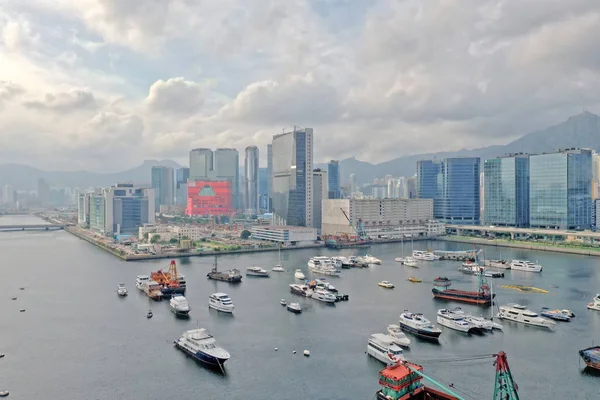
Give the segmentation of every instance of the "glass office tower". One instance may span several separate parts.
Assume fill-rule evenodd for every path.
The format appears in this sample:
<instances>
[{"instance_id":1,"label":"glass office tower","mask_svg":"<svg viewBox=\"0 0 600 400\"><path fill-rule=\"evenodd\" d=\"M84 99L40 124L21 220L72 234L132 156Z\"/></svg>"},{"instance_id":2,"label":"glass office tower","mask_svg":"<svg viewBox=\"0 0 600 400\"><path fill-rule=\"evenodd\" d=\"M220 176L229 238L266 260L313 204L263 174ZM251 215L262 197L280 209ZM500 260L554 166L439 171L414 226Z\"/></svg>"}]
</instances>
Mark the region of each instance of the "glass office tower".
<instances>
[{"instance_id":1,"label":"glass office tower","mask_svg":"<svg viewBox=\"0 0 600 400\"><path fill-rule=\"evenodd\" d=\"M480 225L480 159L473 157L458 157L456 158L448 158L443 160L441 174L442 176L443 188L441 199L443 220L448 223L453 224Z\"/></svg>"},{"instance_id":2,"label":"glass office tower","mask_svg":"<svg viewBox=\"0 0 600 400\"><path fill-rule=\"evenodd\" d=\"M529 156L525 154L516 154L509 156L486 160L484 164L484 221L486 225L525 227L529 226Z\"/></svg>"}]
</instances>

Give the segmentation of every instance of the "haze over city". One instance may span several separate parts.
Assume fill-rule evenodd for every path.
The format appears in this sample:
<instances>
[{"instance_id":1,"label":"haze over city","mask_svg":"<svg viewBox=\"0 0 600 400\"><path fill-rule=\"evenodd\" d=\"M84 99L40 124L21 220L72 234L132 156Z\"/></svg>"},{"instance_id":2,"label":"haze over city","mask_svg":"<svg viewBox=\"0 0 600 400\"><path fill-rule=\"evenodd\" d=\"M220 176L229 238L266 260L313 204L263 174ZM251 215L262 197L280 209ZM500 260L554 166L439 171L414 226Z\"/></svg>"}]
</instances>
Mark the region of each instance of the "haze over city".
<instances>
[{"instance_id":1,"label":"haze over city","mask_svg":"<svg viewBox=\"0 0 600 400\"><path fill-rule=\"evenodd\" d=\"M600 110L600 67L596 55L596 38L600 36L600 11L596 0L506 2L498 0L432 1L373 1L318 0L283 2L262 1L190 2L177 0L156 2L148 0L24 1L8 0L0 12L0 159L50 170L117 171L134 167L146 159L172 159L184 165L190 147L232 147L242 151L248 144L264 148L273 135L296 125L314 128L315 162L352 157L375 163L405 155L504 144L527 133L553 125L585 109ZM267 163L263 152L260 165Z\"/></svg>"}]
</instances>

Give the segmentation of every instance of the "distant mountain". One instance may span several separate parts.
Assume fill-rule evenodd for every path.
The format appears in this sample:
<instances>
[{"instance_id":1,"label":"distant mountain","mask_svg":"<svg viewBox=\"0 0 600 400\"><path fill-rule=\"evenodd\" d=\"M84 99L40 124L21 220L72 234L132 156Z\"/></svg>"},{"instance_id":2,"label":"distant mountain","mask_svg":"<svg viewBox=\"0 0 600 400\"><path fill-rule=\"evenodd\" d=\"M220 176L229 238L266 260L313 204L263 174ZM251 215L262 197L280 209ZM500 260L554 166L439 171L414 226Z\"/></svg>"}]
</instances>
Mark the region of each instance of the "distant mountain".
<instances>
[{"instance_id":1,"label":"distant mountain","mask_svg":"<svg viewBox=\"0 0 600 400\"><path fill-rule=\"evenodd\" d=\"M52 187L77 187L86 188L94 186L106 187L121 182L150 183L151 177L151 168L154 166L164 166L174 168L182 167L173 160L146 160L140 165L136 167L125 171L113 173L97 173L85 171L59 172L61 171L45 171L24 165L18 164L0 164L0 185L8 184L19 190L37 190L38 179L42 178Z\"/></svg>"},{"instance_id":2,"label":"distant mountain","mask_svg":"<svg viewBox=\"0 0 600 400\"><path fill-rule=\"evenodd\" d=\"M416 172L416 162L425 159L465 156L472 156L481 157L482 160L517 152L536 153L547 152L562 148L590 148L600 152L600 117L585 110L583 113L570 117L566 121L542 130L525 135L519 139L504 145L497 145L469 150L465 149L457 151L422 154L405 156L377 164L367 163L351 158L340 161L340 171L342 182L347 183L351 173L355 174L359 183L369 183L375 178L383 177L388 174L395 176L413 176ZM315 168L327 168L327 164L316 164Z\"/></svg>"}]
</instances>

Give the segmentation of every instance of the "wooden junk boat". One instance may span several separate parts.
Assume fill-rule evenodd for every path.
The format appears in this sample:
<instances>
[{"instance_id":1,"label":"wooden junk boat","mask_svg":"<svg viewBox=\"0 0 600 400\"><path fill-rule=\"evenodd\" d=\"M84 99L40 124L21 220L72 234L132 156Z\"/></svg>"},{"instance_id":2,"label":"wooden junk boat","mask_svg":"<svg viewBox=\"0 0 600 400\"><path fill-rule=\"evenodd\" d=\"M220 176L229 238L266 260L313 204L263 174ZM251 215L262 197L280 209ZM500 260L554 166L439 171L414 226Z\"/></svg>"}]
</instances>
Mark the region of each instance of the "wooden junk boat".
<instances>
[{"instance_id":1,"label":"wooden junk boat","mask_svg":"<svg viewBox=\"0 0 600 400\"><path fill-rule=\"evenodd\" d=\"M479 289L477 292L473 291L468 291L453 289L448 289L451 284L451 280L445 277L439 277L434 280L434 287L432 291L434 297L439 299L450 300L486 306L490 306L495 295L490 293L486 278L480 273L478 277L479 281Z\"/></svg>"},{"instance_id":2,"label":"wooden junk boat","mask_svg":"<svg viewBox=\"0 0 600 400\"><path fill-rule=\"evenodd\" d=\"M161 285L161 292L163 297L170 297L175 294L185 295L186 286L185 277L182 275L178 274L175 260L172 260L170 264L167 272L165 272L161 269L151 273L151 279Z\"/></svg>"}]
</instances>

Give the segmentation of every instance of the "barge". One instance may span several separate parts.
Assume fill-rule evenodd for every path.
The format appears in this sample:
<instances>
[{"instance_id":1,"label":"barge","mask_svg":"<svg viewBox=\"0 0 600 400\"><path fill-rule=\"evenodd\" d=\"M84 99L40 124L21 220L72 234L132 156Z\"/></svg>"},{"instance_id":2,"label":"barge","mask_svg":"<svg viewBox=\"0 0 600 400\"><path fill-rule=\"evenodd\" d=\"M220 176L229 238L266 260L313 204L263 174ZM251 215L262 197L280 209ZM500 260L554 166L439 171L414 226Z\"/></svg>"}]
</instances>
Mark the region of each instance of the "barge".
<instances>
[{"instance_id":1,"label":"barge","mask_svg":"<svg viewBox=\"0 0 600 400\"><path fill-rule=\"evenodd\" d=\"M434 298L468 303L491 307L492 301L495 296L494 294L490 294L486 279L481 274L478 276L479 280L479 291L469 291L453 289L448 289L451 285L451 280L445 277L439 277L434 280L434 287L432 291Z\"/></svg>"}]
</instances>

